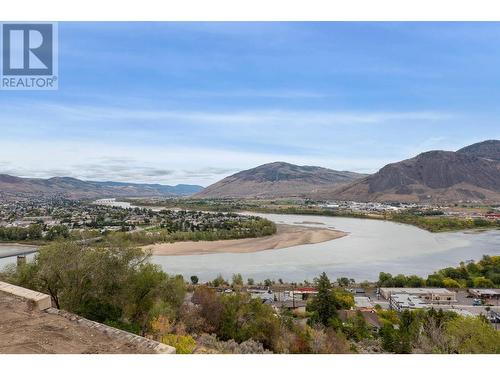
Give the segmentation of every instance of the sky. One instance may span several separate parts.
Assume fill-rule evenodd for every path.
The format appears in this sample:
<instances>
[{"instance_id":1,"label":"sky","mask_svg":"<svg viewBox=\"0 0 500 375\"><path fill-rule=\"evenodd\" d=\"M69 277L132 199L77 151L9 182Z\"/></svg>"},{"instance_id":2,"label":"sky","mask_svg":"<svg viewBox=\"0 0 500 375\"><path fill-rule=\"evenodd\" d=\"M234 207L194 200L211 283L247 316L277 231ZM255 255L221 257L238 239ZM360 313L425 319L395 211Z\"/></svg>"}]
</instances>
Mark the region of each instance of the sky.
<instances>
[{"instance_id":1,"label":"sky","mask_svg":"<svg viewBox=\"0 0 500 375\"><path fill-rule=\"evenodd\" d=\"M0 91L0 172L25 177L69 176L83 179L172 184L182 183L207 185L235 172L269 162L279 161L373 174L387 163L412 157L421 152L437 149L454 150L485 139L500 139L500 23L333 23L59 23L59 89L55 91Z\"/></svg>"}]
</instances>

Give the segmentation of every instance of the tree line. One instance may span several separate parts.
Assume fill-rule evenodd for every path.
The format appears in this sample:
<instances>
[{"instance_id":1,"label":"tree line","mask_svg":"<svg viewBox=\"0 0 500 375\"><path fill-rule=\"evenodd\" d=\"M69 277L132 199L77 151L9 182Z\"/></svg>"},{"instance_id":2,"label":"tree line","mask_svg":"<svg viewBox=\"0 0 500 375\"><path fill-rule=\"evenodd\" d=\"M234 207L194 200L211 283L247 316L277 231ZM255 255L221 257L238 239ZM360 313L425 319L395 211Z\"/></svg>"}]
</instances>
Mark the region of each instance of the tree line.
<instances>
[{"instance_id":1,"label":"tree line","mask_svg":"<svg viewBox=\"0 0 500 375\"><path fill-rule=\"evenodd\" d=\"M45 240L50 241L61 238L68 238L70 234L68 227L64 225L57 225L47 228L42 224L32 224L26 227L0 227L0 241L30 241Z\"/></svg>"},{"instance_id":2,"label":"tree line","mask_svg":"<svg viewBox=\"0 0 500 375\"><path fill-rule=\"evenodd\" d=\"M500 287L500 256L492 256L484 255L480 261L476 262L461 262L458 267L448 267L440 270L430 275L425 279L415 275L406 276L401 273L393 277L390 273L380 272L377 285L380 287L422 287L426 286L431 287L460 288L472 287L477 288L496 288Z\"/></svg>"},{"instance_id":3,"label":"tree line","mask_svg":"<svg viewBox=\"0 0 500 375\"><path fill-rule=\"evenodd\" d=\"M276 224L269 220L261 218L254 218L256 219L238 222L229 229L224 229L197 231L176 231L172 232L166 229L159 229L155 228L147 231L127 232L110 232L106 234L106 239L110 241L126 241L132 244L139 245L145 245L157 243L188 241L210 241L234 239L253 238L261 237L275 234L277 230Z\"/></svg>"}]
</instances>

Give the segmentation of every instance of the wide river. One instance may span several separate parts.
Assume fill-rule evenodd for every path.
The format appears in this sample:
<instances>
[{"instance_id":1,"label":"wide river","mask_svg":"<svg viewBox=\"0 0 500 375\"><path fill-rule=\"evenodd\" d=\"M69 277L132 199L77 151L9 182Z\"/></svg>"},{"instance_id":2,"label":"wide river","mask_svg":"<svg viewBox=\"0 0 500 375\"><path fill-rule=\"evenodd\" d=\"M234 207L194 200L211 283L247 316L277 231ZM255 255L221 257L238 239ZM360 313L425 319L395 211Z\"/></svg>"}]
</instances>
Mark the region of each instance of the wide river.
<instances>
[{"instance_id":1,"label":"wide river","mask_svg":"<svg viewBox=\"0 0 500 375\"><path fill-rule=\"evenodd\" d=\"M213 279L219 273L228 278L234 273L240 273L246 278L250 277L260 281L266 278L282 279L289 281L311 280L324 271L334 278L345 276L359 280L377 280L379 272L413 274L425 276L441 268L458 265L460 261L480 259L483 254L500 255L500 231L437 233L431 233L413 226L385 221L362 219L316 216L264 214L260 215L277 223L306 225L316 227L327 227L349 232L348 236L319 244L303 245L288 248L251 253L237 254L232 253L182 256L154 256L153 261L161 265L167 272L186 276L197 275L203 280ZM304 222L314 222L323 224L301 224Z\"/></svg>"},{"instance_id":2,"label":"wide river","mask_svg":"<svg viewBox=\"0 0 500 375\"><path fill-rule=\"evenodd\" d=\"M228 278L234 273L240 273L246 278L261 280L268 278L295 281L311 280L324 270L332 278L344 276L358 280L377 280L379 272L413 274L425 276L441 268L458 265L459 261L479 260L483 254L500 255L500 231L436 233L431 233L413 226L384 221L350 218L292 215L264 214L260 215L277 223L306 225L316 227L327 227L349 232L348 236L323 243L297 246L288 248L251 253L235 254L230 253L182 256L152 256L152 262L159 264L169 274L181 274L188 277L195 274L203 281L214 279L219 273ZM0 266L14 262L14 258L0 259ZM12 245L0 246L0 254L8 249ZM305 222L316 224L302 224Z\"/></svg>"}]
</instances>

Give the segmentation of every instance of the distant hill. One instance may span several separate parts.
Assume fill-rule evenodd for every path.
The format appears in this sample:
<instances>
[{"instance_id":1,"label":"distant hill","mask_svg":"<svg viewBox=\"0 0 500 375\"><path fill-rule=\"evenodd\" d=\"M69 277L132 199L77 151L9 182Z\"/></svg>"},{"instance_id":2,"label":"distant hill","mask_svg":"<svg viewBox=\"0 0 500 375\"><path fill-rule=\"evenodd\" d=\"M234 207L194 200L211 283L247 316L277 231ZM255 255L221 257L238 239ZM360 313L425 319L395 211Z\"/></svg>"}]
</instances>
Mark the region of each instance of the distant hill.
<instances>
[{"instance_id":1,"label":"distant hill","mask_svg":"<svg viewBox=\"0 0 500 375\"><path fill-rule=\"evenodd\" d=\"M367 201L453 202L460 201L485 201L500 202L500 140L490 140L462 148L456 152L444 151L431 151L422 153L413 158L386 165L376 173L349 185L337 189L329 194L330 198L350 200Z\"/></svg>"},{"instance_id":2,"label":"distant hill","mask_svg":"<svg viewBox=\"0 0 500 375\"><path fill-rule=\"evenodd\" d=\"M4 174L0 174L0 197L20 197L59 196L76 199L91 198L114 197L146 197L169 196L182 196L194 194L202 190L203 186L193 185L178 185L174 186L154 184L142 184L134 183L85 181L69 177L56 177L47 179L27 178L22 178Z\"/></svg>"},{"instance_id":3,"label":"distant hill","mask_svg":"<svg viewBox=\"0 0 500 375\"><path fill-rule=\"evenodd\" d=\"M268 198L291 197L301 197L317 191L326 186L337 186L349 183L357 179L364 177L366 175L345 171L337 171L325 168L313 166L300 166L282 162L274 162L243 171L230 176L214 184L209 186L195 196L201 198Z\"/></svg>"}]
</instances>

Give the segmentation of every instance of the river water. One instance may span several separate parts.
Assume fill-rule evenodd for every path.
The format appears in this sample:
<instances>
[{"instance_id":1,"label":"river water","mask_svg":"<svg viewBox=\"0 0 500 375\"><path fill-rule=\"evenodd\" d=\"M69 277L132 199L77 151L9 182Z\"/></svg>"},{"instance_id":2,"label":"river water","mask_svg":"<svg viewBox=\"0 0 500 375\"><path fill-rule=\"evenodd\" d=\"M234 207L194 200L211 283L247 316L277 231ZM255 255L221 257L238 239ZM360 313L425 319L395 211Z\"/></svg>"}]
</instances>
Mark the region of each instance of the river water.
<instances>
[{"instance_id":1,"label":"river water","mask_svg":"<svg viewBox=\"0 0 500 375\"><path fill-rule=\"evenodd\" d=\"M294 215L260 214L276 223L308 225L306 226L332 228L348 232L348 236L323 243L297 246L289 248L242 254L216 254L181 256L152 256L152 262L159 264L169 274L181 274L187 277L197 275L203 282L215 278L219 273L228 278L234 273L241 273L243 277L258 280L282 278L287 281L296 281L311 280L324 271L333 279L344 276L354 278L358 281L378 279L379 272L413 274L425 276L441 268L458 265L460 261L480 259L483 254L500 255L500 231L437 233L431 233L413 226L385 221L349 218ZM15 257L0 259L0 267L6 264L15 262ZM8 249L9 245L0 247L0 254Z\"/></svg>"},{"instance_id":2,"label":"river water","mask_svg":"<svg viewBox=\"0 0 500 375\"><path fill-rule=\"evenodd\" d=\"M196 275L203 281L215 278L220 273L225 277L229 277L234 273L241 273L245 279L249 277L259 280L270 278L296 281L311 280L324 271L332 278L344 276L358 280L377 280L380 271L425 276L441 268L458 265L460 261L481 258L483 254L500 255L500 231L439 233L431 233L413 226L384 221L348 218L315 216L260 214L276 223L306 225L314 227L327 227L349 232L348 236L323 243L297 246L289 248L242 254L216 254L181 256L153 256L153 262L160 264L166 272L185 276ZM314 222L324 224L302 224Z\"/></svg>"}]
</instances>

